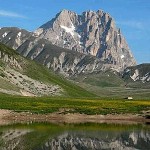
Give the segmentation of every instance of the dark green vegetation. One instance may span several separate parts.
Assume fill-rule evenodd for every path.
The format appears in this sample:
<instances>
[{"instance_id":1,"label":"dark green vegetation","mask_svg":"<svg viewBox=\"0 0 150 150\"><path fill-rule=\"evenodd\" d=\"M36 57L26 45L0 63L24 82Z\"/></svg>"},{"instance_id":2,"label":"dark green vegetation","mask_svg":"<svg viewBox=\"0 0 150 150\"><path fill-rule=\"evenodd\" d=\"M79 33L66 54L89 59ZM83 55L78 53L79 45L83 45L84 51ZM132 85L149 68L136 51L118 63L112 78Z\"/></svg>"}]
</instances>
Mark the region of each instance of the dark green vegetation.
<instances>
[{"instance_id":1,"label":"dark green vegetation","mask_svg":"<svg viewBox=\"0 0 150 150\"><path fill-rule=\"evenodd\" d=\"M24 111L36 113L50 113L54 112L59 111L60 107L65 109L70 111L68 112L74 113L79 112L77 113L92 114L109 114L132 113L136 114L138 113L142 113L143 110L149 110L150 108L150 102L147 100L104 100L94 99L90 99L82 98L84 99L71 98L51 97L32 98L28 97L11 96L1 95L0 102L0 109L8 109L20 112ZM67 112L69 111L65 112L63 113L69 113Z\"/></svg>"}]
</instances>

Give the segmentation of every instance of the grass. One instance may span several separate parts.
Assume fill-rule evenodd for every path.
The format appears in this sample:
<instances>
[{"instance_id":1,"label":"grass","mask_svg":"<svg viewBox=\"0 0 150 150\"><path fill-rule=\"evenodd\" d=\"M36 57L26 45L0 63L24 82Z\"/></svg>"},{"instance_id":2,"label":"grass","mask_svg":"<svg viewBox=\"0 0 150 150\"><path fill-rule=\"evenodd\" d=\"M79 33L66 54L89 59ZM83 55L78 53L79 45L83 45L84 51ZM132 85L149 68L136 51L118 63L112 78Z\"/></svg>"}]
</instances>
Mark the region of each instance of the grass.
<instances>
[{"instance_id":1,"label":"grass","mask_svg":"<svg viewBox=\"0 0 150 150\"><path fill-rule=\"evenodd\" d=\"M120 77L116 77L113 72L107 72L94 75L94 74L89 75L84 79L87 84L82 86L82 80L80 83L81 88L74 83L50 71L50 70L35 62L22 57L13 50L9 48L2 44L0 44L0 50L16 58L20 65L22 66L23 70L18 70L23 74L25 74L34 79L41 81L45 83L56 84L58 85L65 91L63 97L47 97L35 98L15 96L9 96L4 94L0 94L0 109L8 109L18 111L18 112L23 111L29 111L35 113L51 113L57 111L61 108L67 108L75 112L87 114L97 114L134 113L141 113L142 110L150 110L150 104L149 100L150 94L149 90L144 91L140 89L127 89L117 86L120 86L124 84ZM133 92L136 92L135 96L140 99L131 101L121 99L126 96L132 96ZM0 62L1 66L6 65L1 63ZM79 81L83 79L82 75ZM98 94L100 98L96 98ZM142 100L146 97L147 100ZM111 100L113 96L114 100ZM101 78L102 80L98 80Z\"/></svg>"},{"instance_id":2,"label":"grass","mask_svg":"<svg viewBox=\"0 0 150 150\"><path fill-rule=\"evenodd\" d=\"M134 98L133 99L139 100L143 99L141 100L150 100L150 89L148 88L134 88L118 87L105 87L95 86L81 82L80 85L82 88L86 89L92 93L96 95L102 99L122 99L130 96Z\"/></svg>"},{"instance_id":3,"label":"grass","mask_svg":"<svg viewBox=\"0 0 150 150\"><path fill-rule=\"evenodd\" d=\"M11 90L19 92L19 88L13 84L12 84L6 80L0 77L0 87L2 87L2 89Z\"/></svg>"},{"instance_id":4,"label":"grass","mask_svg":"<svg viewBox=\"0 0 150 150\"><path fill-rule=\"evenodd\" d=\"M93 96L95 97L96 95L91 93L91 92L86 91L86 90L81 87L80 87L63 77L50 71L50 70L35 62L29 60L25 69L24 74L25 74L34 79L40 81L47 83L50 83L58 85L65 91L65 96L70 97L93 97Z\"/></svg>"},{"instance_id":5,"label":"grass","mask_svg":"<svg viewBox=\"0 0 150 150\"><path fill-rule=\"evenodd\" d=\"M131 96L132 97L135 99L145 99L149 100L150 98L150 86L149 82L145 83L140 82L142 81L137 81L135 82L130 79L130 81L128 80L123 80L121 76L120 75L109 70L109 71L93 73L89 74L83 75L82 74L76 77L72 77L71 79L76 81L81 87L98 96L102 98L107 98L120 99ZM148 65L147 66L148 68Z\"/></svg>"},{"instance_id":6,"label":"grass","mask_svg":"<svg viewBox=\"0 0 150 150\"><path fill-rule=\"evenodd\" d=\"M17 68L13 68L14 67L10 65L8 66L12 68L14 69L23 74L24 74L33 79L44 82L45 83L56 85L58 85L62 88L64 92L63 95L69 97L92 97L96 95L94 94L93 94L80 87L64 78L65 77L59 76L59 75L52 72L48 69L40 64L33 61L20 56L16 51L8 47L3 44L0 43L0 51L2 51L4 53L10 55L8 56L12 56L15 58L22 68L22 69ZM5 65L8 65L4 62L0 62L0 65L3 69ZM1 84L0 87L2 86Z\"/></svg>"},{"instance_id":7,"label":"grass","mask_svg":"<svg viewBox=\"0 0 150 150\"><path fill-rule=\"evenodd\" d=\"M19 56L19 54L14 50L10 48L4 44L0 43L0 50L4 52L4 53L9 55L17 57L15 56Z\"/></svg>"},{"instance_id":8,"label":"grass","mask_svg":"<svg viewBox=\"0 0 150 150\"><path fill-rule=\"evenodd\" d=\"M76 112L90 115L95 114L114 114L135 113L133 114L141 113L142 110L150 110L150 104L149 100L131 100L133 101L125 100L117 100L89 99L66 98L56 97L45 97L37 98L23 97L17 96L19 97L13 96L7 96L3 94L0 98L0 109L8 109L13 110L19 112L24 111L28 111L34 113L50 113L54 112L59 111L60 108L65 108L70 109L72 113Z\"/></svg>"},{"instance_id":9,"label":"grass","mask_svg":"<svg viewBox=\"0 0 150 150\"><path fill-rule=\"evenodd\" d=\"M72 77L72 79L76 81L81 83L81 82L95 86L104 87L117 87L125 85L125 83L119 75L114 74L114 72L107 70L109 71L103 72L94 73L86 74L87 75L83 74L79 75L76 77Z\"/></svg>"}]
</instances>

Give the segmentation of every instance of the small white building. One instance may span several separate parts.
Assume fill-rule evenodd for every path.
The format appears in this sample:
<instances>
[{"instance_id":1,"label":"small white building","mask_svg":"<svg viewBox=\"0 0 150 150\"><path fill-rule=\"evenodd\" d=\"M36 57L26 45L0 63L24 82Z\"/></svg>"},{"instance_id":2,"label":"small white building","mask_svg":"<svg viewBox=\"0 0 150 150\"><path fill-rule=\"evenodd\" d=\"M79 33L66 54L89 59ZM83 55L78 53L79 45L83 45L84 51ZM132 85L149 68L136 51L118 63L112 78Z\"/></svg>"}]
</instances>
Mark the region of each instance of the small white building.
<instances>
[{"instance_id":1,"label":"small white building","mask_svg":"<svg viewBox=\"0 0 150 150\"><path fill-rule=\"evenodd\" d=\"M128 97L125 99L132 100L133 100L133 97Z\"/></svg>"}]
</instances>

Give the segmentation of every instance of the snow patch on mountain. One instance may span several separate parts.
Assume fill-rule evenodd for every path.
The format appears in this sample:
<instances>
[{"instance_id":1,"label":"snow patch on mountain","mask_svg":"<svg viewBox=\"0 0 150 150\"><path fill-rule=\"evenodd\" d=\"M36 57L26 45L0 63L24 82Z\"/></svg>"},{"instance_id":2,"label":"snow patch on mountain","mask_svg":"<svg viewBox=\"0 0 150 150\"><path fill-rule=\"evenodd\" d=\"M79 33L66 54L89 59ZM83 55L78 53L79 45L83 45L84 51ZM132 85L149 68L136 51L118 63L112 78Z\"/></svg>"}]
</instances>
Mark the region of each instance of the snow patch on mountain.
<instances>
[{"instance_id":1,"label":"snow patch on mountain","mask_svg":"<svg viewBox=\"0 0 150 150\"><path fill-rule=\"evenodd\" d=\"M19 32L17 36L18 38L22 36L20 35L23 33Z\"/></svg>"},{"instance_id":2,"label":"snow patch on mountain","mask_svg":"<svg viewBox=\"0 0 150 150\"><path fill-rule=\"evenodd\" d=\"M66 31L66 32L71 34L73 37L75 33L75 28L73 24L71 24L71 27L69 27L61 25L60 27Z\"/></svg>"},{"instance_id":3,"label":"snow patch on mountain","mask_svg":"<svg viewBox=\"0 0 150 150\"><path fill-rule=\"evenodd\" d=\"M121 55L121 59L122 59L126 56L123 55Z\"/></svg>"},{"instance_id":4,"label":"snow patch on mountain","mask_svg":"<svg viewBox=\"0 0 150 150\"><path fill-rule=\"evenodd\" d=\"M34 35L37 36L38 36L43 33L43 29L42 28L38 28L40 29L35 30Z\"/></svg>"},{"instance_id":5,"label":"snow patch on mountain","mask_svg":"<svg viewBox=\"0 0 150 150\"><path fill-rule=\"evenodd\" d=\"M6 31L2 36L3 38L7 36L8 34Z\"/></svg>"},{"instance_id":6,"label":"snow patch on mountain","mask_svg":"<svg viewBox=\"0 0 150 150\"><path fill-rule=\"evenodd\" d=\"M112 64L113 68L119 71L123 71L126 67L136 65L136 62L130 51L129 47L122 34L120 30L116 27L114 19L107 13L104 12L100 10L96 11L98 12L92 11L88 11L84 12L80 15L79 15L74 12L66 10L62 11L56 15L56 17L39 27L34 33L38 33L39 37L39 38L43 38L50 41L52 44L75 51L89 55L89 54L95 56L109 64ZM59 36L59 39L56 37ZM110 54L111 51L111 56Z\"/></svg>"}]
</instances>

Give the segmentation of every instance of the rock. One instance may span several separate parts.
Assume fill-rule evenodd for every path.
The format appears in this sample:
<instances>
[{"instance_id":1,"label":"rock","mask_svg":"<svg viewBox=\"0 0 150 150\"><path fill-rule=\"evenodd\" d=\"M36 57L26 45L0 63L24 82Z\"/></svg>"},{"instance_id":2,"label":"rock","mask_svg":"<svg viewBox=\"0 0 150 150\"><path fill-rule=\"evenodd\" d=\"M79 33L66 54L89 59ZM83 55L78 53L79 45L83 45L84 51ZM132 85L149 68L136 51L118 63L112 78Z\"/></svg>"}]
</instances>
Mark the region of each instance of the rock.
<instances>
[{"instance_id":1,"label":"rock","mask_svg":"<svg viewBox=\"0 0 150 150\"><path fill-rule=\"evenodd\" d=\"M52 43L61 47L88 54L95 56L106 62L110 64L114 64L119 71L123 68L127 68L125 67L130 66L137 64L132 54L124 37L121 32L121 30L116 27L114 19L107 13L104 12L100 10L96 11L98 12L90 11L84 12L80 15L77 14L71 11L66 10L62 10L61 12L57 14L55 18L43 25L35 31L35 34L39 35L40 37L48 40L52 42Z\"/></svg>"},{"instance_id":2,"label":"rock","mask_svg":"<svg viewBox=\"0 0 150 150\"><path fill-rule=\"evenodd\" d=\"M136 61L132 55L127 43L120 30L116 27L114 19L107 13L100 10L96 11L98 12L90 11L84 12L80 15L68 10L64 10L59 13L51 20L37 29L34 33L21 29L12 27L10 28L0 28L0 42L4 43L13 48L23 56L29 58L38 62L57 72L59 72L66 76L77 75L81 73L87 74L92 72L105 71L111 69L115 70L118 72L122 72L126 67L135 65ZM2 55L0 52L0 57Z\"/></svg>"},{"instance_id":3,"label":"rock","mask_svg":"<svg viewBox=\"0 0 150 150\"><path fill-rule=\"evenodd\" d=\"M129 79L129 77L134 81L142 81L143 83L150 82L150 64L146 63L148 64L141 64L139 65L126 68L123 73L123 78L127 77L127 75Z\"/></svg>"}]
</instances>

